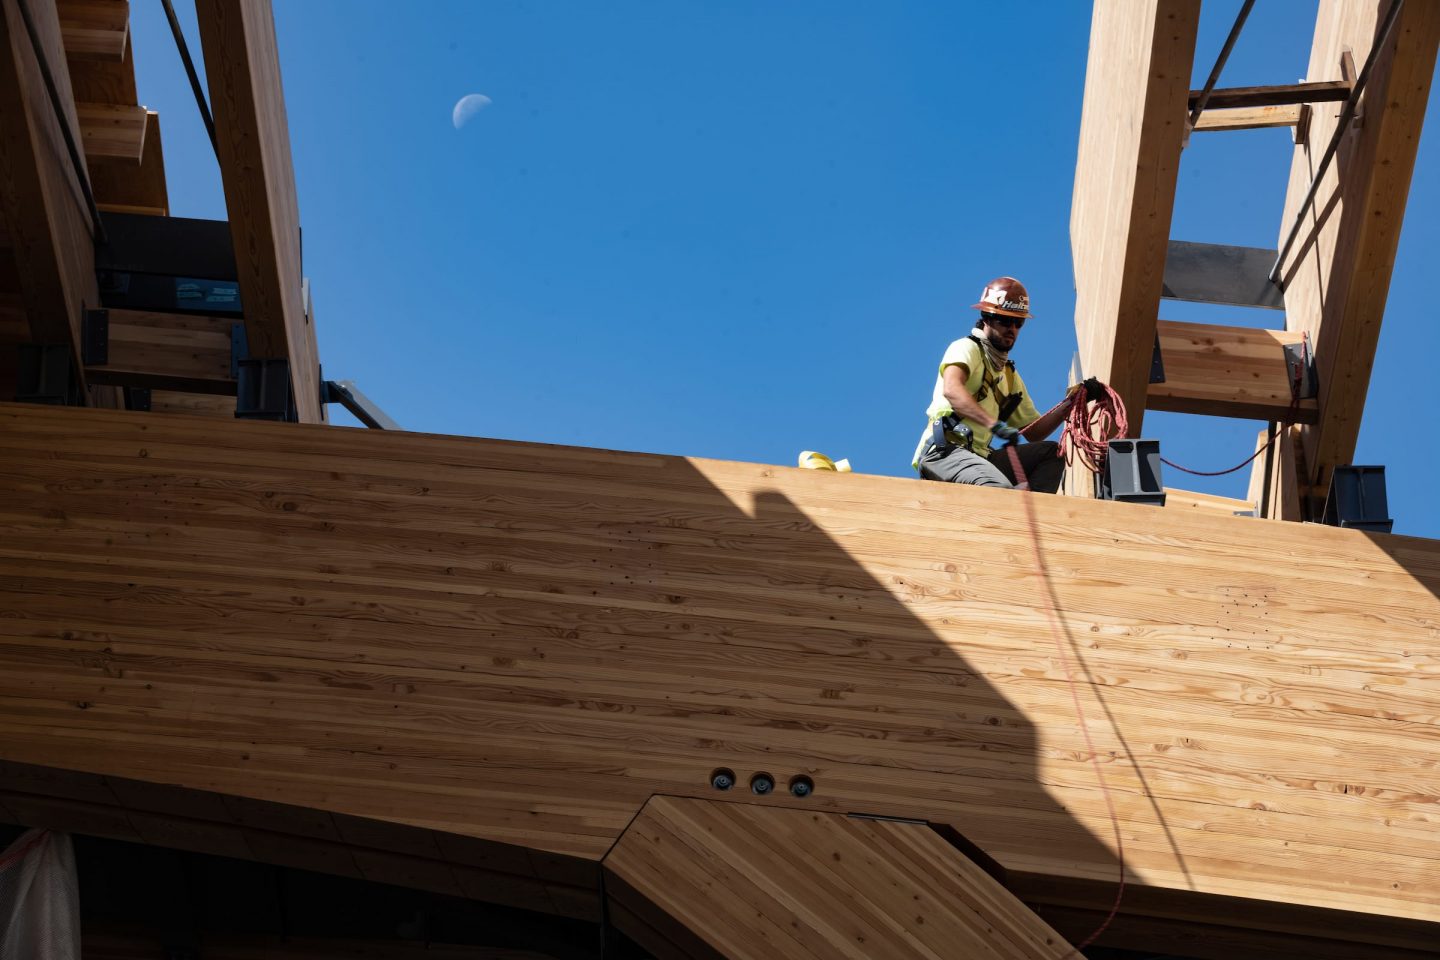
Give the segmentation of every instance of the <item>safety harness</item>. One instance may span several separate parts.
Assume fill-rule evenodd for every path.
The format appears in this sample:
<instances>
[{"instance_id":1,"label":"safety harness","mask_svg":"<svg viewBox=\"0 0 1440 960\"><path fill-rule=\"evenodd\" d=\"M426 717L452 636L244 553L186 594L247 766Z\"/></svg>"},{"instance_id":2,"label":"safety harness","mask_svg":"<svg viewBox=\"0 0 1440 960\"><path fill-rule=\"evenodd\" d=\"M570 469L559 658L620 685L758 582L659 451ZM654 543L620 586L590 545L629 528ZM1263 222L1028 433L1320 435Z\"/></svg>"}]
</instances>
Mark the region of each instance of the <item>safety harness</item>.
<instances>
[{"instance_id":1,"label":"safety harness","mask_svg":"<svg viewBox=\"0 0 1440 960\"><path fill-rule=\"evenodd\" d=\"M988 358L987 343L971 333L967 338L975 342L981 349L982 369L981 386L975 395L976 402L982 402L993 392L998 399L996 420L1005 423L1024 400L1023 391L1003 392L999 381L991 369ZM956 435L967 450L973 450L974 432L963 421L962 417L953 411L937 419L932 423L931 447L943 455L948 455L958 444L950 440L950 435ZM1007 383L1013 389L1014 363L1006 359L1004 364Z\"/></svg>"}]
</instances>

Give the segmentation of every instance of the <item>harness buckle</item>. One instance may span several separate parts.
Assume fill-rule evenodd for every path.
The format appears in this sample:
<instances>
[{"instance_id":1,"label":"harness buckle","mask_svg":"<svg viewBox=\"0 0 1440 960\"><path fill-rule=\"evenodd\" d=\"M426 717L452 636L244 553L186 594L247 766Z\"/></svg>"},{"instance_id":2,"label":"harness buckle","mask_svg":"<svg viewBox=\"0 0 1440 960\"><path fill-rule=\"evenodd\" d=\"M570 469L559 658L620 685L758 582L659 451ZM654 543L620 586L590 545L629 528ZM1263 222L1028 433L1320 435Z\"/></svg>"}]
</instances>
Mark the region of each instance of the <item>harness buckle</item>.
<instances>
[{"instance_id":1,"label":"harness buckle","mask_svg":"<svg viewBox=\"0 0 1440 960\"><path fill-rule=\"evenodd\" d=\"M962 445L968 450L973 448L973 431L962 421L960 417L952 412L935 420L932 424L930 448L939 452L942 456L947 455L957 446ZM959 438L959 444L950 440L951 433Z\"/></svg>"}]
</instances>

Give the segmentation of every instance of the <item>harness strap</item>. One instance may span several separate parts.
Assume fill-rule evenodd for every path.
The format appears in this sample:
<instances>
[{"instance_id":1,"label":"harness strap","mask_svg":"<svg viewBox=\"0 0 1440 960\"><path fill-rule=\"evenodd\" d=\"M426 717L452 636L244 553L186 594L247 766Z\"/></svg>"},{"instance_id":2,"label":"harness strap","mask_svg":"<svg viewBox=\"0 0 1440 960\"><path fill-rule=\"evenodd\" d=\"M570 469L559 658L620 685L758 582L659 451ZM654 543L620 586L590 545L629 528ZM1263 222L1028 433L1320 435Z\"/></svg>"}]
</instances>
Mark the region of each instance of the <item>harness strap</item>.
<instances>
[{"instance_id":1,"label":"harness strap","mask_svg":"<svg viewBox=\"0 0 1440 960\"><path fill-rule=\"evenodd\" d=\"M981 349L982 369L981 388L976 395L977 402L982 401L993 391L997 398L997 420L1006 423L1023 401L1024 397L1023 391L1002 392L999 380L992 374L987 358L987 344L973 333L966 337L976 343ZM1007 360L1005 366L1007 385L1013 388L1014 363Z\"/></svg>"},{"instance_id":2,"label":"harness strap","mask_svg":"<svg viewBox=\"0 0 1440 960\"><path fill-rule=\"evenodd\" d=\"M964 423L960 416L953 412L938 418L931 424L931 446L943 455L958 445L950 440L950 434L958 435L966 449L971 449L973 442L973 432Z\"/></svg>"}]
</instances>

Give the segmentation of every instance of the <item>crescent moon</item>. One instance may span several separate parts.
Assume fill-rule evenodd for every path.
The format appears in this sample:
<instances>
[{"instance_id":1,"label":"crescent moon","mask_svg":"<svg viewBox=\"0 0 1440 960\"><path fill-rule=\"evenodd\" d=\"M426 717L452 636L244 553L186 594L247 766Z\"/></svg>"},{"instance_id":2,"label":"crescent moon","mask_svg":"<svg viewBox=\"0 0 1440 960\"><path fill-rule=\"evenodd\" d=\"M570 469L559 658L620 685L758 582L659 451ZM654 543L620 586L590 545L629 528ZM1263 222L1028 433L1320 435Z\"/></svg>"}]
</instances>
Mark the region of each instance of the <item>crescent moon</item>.
<instances>
[{"instance_id":1,"label":"crescent moon","mask_svg":"<svg viewBox=\"0 0 1440 960\"><path fill-rule=\"evenodd\" d=\"M492 103L491 97L481 94L468 94L457 101L452 110L452 123L457 130L470 121L473 117Z\"/></svg>"}]
</instances>

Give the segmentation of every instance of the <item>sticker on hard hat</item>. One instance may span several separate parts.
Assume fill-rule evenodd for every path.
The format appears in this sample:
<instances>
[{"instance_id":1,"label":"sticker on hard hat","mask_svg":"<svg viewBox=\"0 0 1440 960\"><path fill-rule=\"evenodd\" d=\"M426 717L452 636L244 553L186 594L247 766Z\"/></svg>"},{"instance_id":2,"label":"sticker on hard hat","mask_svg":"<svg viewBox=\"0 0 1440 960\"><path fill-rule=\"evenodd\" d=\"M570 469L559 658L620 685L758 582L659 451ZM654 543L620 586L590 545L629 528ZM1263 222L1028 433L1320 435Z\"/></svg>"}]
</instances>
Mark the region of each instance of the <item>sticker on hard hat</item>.
<instances>
[{"instance_id":1,"label":"sticker on hard hat","mask_svg":"<svg viewBox=\"0 0 1440 960\"><path fill-rule=\"evenodd\" d=\"M998 288L988 288L982 298L982 302L994 305L1002 309L1028 311L1028 296L1016 301L1006 299L1006 291Z\"/></svg>"}]
</instances>

